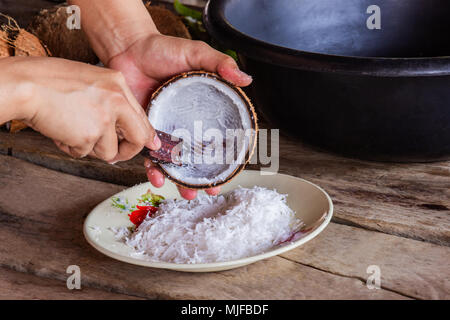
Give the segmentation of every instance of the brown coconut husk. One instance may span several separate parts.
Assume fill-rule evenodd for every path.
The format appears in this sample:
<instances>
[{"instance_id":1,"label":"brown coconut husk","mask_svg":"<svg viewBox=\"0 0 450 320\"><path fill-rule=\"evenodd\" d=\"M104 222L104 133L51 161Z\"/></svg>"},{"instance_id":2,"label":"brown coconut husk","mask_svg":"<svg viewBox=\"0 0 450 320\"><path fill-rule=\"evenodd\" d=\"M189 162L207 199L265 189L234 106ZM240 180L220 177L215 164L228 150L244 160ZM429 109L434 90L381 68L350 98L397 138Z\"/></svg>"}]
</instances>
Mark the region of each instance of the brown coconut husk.
<instances>
[{"instance_id":1,"label":"brown coconut husk","mask_svg":"<svg viewBox=\"0 0 450 320\"><path fill-rule=\"evenodd\" d=\"M12 53L12 48L10 44L9 43L9 39L8 35L6 31L0 30L0 58L7 57L11 56L13 52Z\"/></svg>"},{"instance_id":2,"label":"brown coconut husk","mask_svg":"<svg viewBox=\"0 0 450 320\"><path fill-rule=\"evenodd\" d=\"M258 130L259 130L257 114L251 101L242 89L224 79L217 74L201 70L197 71L192 71L179 74L171 78L161 85L152 95L146 111L147 116L151 108L151 101L155 100L162 91L173 83L184 78L201 75L207 77L213 78L222 82L231 88L246 102L247 110L252 121L252 128L255 132L255 134L252 138L252 142L246 156L246 162L240 165L223 181L217 183L211 184L197 185L193 186L177 179L169 175L167 171L166 172L159 162L155 164L167 178L177 185L184 188L195 190L201 190L221 186L228 183L240 173L242 172L252 157L255 151L257 142Z\"/></svg>"},{"instance_id":3,"label":"brown coconut husk","mask_svg":"<svg viewBox=\"0 0 450 320\"><path fill-rule=\"evenodd\" d=\"M6 15L0 13L0 16L7 20L7 24L3 24L0 29L0 57L13 56L50 56L50 53L46 47L42 44L38 38L23 29L22 30L14 19ZM20 121L16 120L12 120L8 124L9 131L13 133L17 132L27 127L27 125Z\"/></svg>"},{"instance_id":4,"label":"brown coconut husk","mask_svg":"<svg viewBox=\"0 0 450 320\"><path fill-rule=\"evenodd\" d=\"M11 133L16 133L28 127L26 124L18 120L11 120L8 126L10 134Z\"/></svg>"},{"instance_id":5,"label":"brown coconut husk","mask_svg":"<svg viewBox=\"0 0 450 320\"><path fill-rule=\"evenodd\" d=\"M0 13L0 17L7 19L7 24L0 25L3 32L2 40L14 50L10 55L17 56L49 56L51 55L49 51L46 47L38 38L21 28L19 26L15 20L11 17Z\"/></svg>"},{"instance_id":6,"label":"brown coconut husk","mask_svg":"<svg viewBox=\"0 0 450 320\"><path fill-rule=\"evenodd\" d=\"M8 16L1 13L0 14L0 18L1 18L7 21L7 23L6 24L2 24L0 19L0 58L3 57L13 56L14 55L13 48L13 41L10 36L10 32L9 31L17 27L18 29L18 26L14 19Z\"/></svg>"},{"instance_id":7,"label":"brown coconut husk","mask_svg":"<svg viewBox=\"0 0 450 320\"><path fill-rule=\"evenodd\" d=\"M66 25L69 15L66 11L66 6L59 5L48 9L41 10L33 19L27 29L33 34L43 41L47 45L53 56L93 64L98 63L98 59L91 47L89 43L86 35L82 29L69 29Z\"/></svg>"},{"instance_id":8,"label":"brown coconut husk","mask_svg":"<svg viewBox=\"0 0 450 320\"><path fill-rule=\"evenodd\" d=\"M179 16L178 16L167 9L159 6L154 6L150 5L150 2L146 2L146 7L152 18L158 30L161 34L171 36L183 38L188 39L192 39L192 38L187 28Z\"/></svg>"},{"instance_id":9,"label":"brown coconut husk","mask_svg":"<svg viewBox=\"0 0 450 320\"><path fill-rule=\"evenodd\" d=\"M36 36L28 32L23 29L19 29L18 33L13 42L14 52L14 56L30 56L34 57L49 56L50 54L49 52Z\"/></svg>"}]
</instances>

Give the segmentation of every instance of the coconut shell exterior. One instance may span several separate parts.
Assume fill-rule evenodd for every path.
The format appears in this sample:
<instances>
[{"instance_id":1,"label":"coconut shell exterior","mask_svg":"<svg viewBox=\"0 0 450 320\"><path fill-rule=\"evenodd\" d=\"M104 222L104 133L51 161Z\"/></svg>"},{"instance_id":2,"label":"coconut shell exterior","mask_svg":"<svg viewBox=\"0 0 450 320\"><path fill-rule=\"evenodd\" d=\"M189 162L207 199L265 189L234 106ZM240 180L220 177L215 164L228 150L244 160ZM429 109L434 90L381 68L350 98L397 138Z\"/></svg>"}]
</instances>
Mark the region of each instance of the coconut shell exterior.
<instances>
[{"instance_id":1,"label":"coconut shell exterior","mask_svg":"<svg viewBox=\"0 0 450 320\"><path fill-rule=\"evenodd\" d=\"M18 132L28 127L27 125L20 121L16 120L12 120L9 125L9 132L14 133Z\"/></svg>"},{"instance_id":2,"label":"coconut shell exterior","mask_svg":"<svg viewBox=\"0 0 450 320\"><path fill-rule=\"evenodd\" d=\"M33 34L39 38L42 42L46 44L53 56L93 64L98 63L98 59L94 52L91 48L86 35L82 29L68 29L66 25L69 15L66 11L66 6L56 6L51 8L41 10L38 15L34 17L27 29Z\"/></svg>"},{"instance_id":3,"label":"coconut shell exterior","mask_svg":"<svg viewBox=\"0 0 450 320\"><path fill-rule=\"evenodd\" d=\"M200 70L201 71L195 71L185 72L177 75L168 80L157 89L152 95L146 111L147 116L151 108L152 103L162 91L172 83L184 78L195 76L203 76L212 78L222 82L232 89L240 96L247 106L247 110L252 121L252 125L254 130L254 135L252 138L249 149L247 153L245 163L240 165L223 181L215 183L200 185L191 185L174 178L168 174L160 164L156 163L160 170L166 177L177 185L184 188L198 190L206 189L223 185L229 182L240 173L242 172L255 152L259 127L258 126L257 115L253 105L248 97L241 88L238 87L214 73Z\"/></svg>"},{"instance_id":4,"label":"coconut shell exterior","mask_svg":"<svg viewBox=\"0 0 450 320\"><path fill-rule=\"evenodd\" d=\"M161 34L171 36L189 39L193 39L192 38L187 28L182 21L180 17L173 13L169 10L165 8L157 6L152 6L147 2L146 6L158 30Z\"/></svg>"},{"instance_id":5,"label":"coconut shell exterior","mask_svg":"<svg viewBox=\"0 0 450 320\"><path fill-rule=\"evenodd\" d=\"M47 56L50 55L44 46L37 37L21 28L13 41L14 51L14 56L30 56L34 57Z\"/></svg>"},{"instance_id":6,"label":"coconut shell exterior","mask_svg":"<svg viewBox=\"0 0 450 320\"><path fill-rule=\"evenodd\" d=\"M8 42L8 35L6 31L0 30L0 58L4 57L8 57L12 55L12 49Z\"/></svg>"}]
</instances>

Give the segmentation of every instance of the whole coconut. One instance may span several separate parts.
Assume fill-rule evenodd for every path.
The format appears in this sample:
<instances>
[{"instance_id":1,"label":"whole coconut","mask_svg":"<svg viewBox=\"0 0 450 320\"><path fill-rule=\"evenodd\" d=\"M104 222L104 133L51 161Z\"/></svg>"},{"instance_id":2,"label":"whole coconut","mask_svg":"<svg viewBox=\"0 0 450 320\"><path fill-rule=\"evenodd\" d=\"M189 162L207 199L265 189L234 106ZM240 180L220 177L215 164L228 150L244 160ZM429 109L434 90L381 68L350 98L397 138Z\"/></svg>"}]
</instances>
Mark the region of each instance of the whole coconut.
<instances>
[{"instance_id":1,"label":"whole coconut","mask_svg":"<svg viewBox=\"0 0 450 320\"><path fill-rule=\"evenodd\" d=\"M180 17L173 13L169 10L162 7L156 6L152 6L147 2L146 6L157 28L160 33L165 35L183 38L192 39L192 38L187 28L184 24Z\"/></svg>"},{"instance_id":2,"label":"whole coconut","mask_svg":"<svg viewBox=\"0 0 450 320\"><path fill-rule=\"evenodd\" d=\"M98 63L98 59L94 52L91 48L86 35L82 29L69 29L66 24L69 16L66 10L66 6L59 5L48 9L41 10L38 15L34 17L27 29L33 34L46 44L53 56L94 64Z\"/></svg>"}]
</instances>

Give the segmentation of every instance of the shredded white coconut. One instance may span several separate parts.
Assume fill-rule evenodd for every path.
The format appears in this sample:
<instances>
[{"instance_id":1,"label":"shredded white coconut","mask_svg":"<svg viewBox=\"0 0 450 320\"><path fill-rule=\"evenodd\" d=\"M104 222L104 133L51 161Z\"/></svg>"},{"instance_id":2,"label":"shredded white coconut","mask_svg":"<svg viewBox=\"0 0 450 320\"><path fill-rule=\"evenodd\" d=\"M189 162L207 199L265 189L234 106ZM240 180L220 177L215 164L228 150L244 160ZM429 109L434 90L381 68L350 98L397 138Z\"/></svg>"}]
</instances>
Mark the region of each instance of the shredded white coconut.
<instances>
[{"instance_id":1,"label":"shredded white coconut","mask_svg":"<svg viewBox=\"0 0 450 320\"><path fill-rule=\"evenodd\" d=\"M129 228L125 227L120 227L114 228L116 227L110 227L109 230L111 230L114 234L114 236L115 240L122 241L126 241L127 237L129 237L131 233L130 232Z\"/></svg>"},{"instance_id":2,"label":"shredded white coconut","mask_svg":"<svg viewBox=\"0 0 450 320\"><path fill-rule=\"evenodd\" d=\"M250 256L264 252L289 238L292 234L301 224L286 202L286 195L280 194L274 190L259 187L255 187L251 189L239 188L223 195L213 197L201 194L194 200L166 200L160 206L156 214L152 217L147 217L134 233L124 237L122 229L118 238L123 238L126 244L134 249L136 254L147 260L164 262L181 263L207 263L233 260Z\"/></svg>"}]
</instances>

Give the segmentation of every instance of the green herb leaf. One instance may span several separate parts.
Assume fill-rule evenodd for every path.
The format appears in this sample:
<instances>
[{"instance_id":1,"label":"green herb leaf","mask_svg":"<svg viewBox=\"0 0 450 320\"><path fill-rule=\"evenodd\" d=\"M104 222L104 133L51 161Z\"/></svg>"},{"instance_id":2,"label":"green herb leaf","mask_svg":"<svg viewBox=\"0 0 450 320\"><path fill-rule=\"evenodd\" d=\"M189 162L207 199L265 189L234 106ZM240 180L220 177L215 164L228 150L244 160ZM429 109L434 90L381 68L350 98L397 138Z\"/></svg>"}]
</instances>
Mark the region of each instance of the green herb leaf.
<instances>
[{"instance_id":1,"label":"green herb leaf","mask_svg":"<svg viewBox=\"0 0 450 320\"><path fill-rule=\"evenodd\" d=\"M236 52L234 50L226 49L227 50L222 51L226 54L230 56L236 61L238 61L238 57Z\"/></svg>"},{"instance_id":2,"label":"green herb leaf","mask_svg":"<svg viewBox=\"0 0 450 320\"><path fill-rule=\"evenodd\" d=\"M175 0L174 3L174 8L177 13L185 17L191 17L194 19L202 21L202 12L192 9L182 4L179 0Z\"/></svg>"},{"instance_id":3,"label":"green herb leaf","mask_svg":"<svg viewBox=\"0 0 450 320\"><path fill-rule=\"evenodd\" d=\"M112 206L119 209L123 210L127 210L128 200L126 199L124 200L119 197L116 197L112 198Z\"/></svg>"},{"instance_id":4,"label":"green herb leaf","mask_svg":"<svg viewBox=\"0 0 450 320\"><path fill-rule=\"evenodd\" d=\"M206 33L206 30L203 25L203 22L192 18L193 17L188 16L187 17L183 17L183 21L187 24L189 28L197 34L204 33Z\"/></svg>"},{"instance_id":5,"label":"green herb leaf","mask_svg":"<svg viewBox=\"0 0 450 320\"><path fill-rule=\"evenodd\" d=\"M151 205L155 207L158 207L162 201L162 200L166 199L163 196L155 194L154 194L150 191L145 194L141 195L141 196L138 200L139 203L143 203L149 205Z\"/></svg>"}]
</instances>

